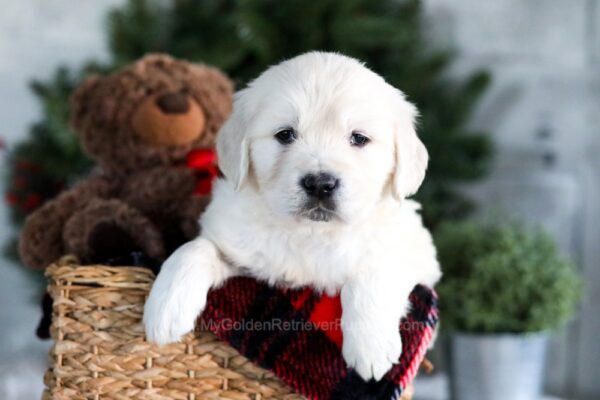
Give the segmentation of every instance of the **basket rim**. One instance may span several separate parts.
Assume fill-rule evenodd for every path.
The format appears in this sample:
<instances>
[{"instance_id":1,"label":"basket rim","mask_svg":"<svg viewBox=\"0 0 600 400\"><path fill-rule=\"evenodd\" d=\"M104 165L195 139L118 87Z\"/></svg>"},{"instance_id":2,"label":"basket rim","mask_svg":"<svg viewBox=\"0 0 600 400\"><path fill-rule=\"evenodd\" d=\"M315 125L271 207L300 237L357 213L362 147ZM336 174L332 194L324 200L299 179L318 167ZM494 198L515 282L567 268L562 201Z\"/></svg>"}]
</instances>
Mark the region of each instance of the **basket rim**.
<instances>
[{"instance_id":1,"label":"basket rim","mask_svg":"<svg viewBox=\"0 0 600 400\"><path fill-rule=\"evenodd\" d=\"M150 269L142 267L124 265L122 266L112 266L97 264L81 265L79 259L72 255L68 255L62 257L47 268L45 272L45 276L50 279L55 287L67 286L71 290L94 287L95 288L130 288L149 289L152 285L155 279L155 275Z\"/></svg>"}]
</instances>

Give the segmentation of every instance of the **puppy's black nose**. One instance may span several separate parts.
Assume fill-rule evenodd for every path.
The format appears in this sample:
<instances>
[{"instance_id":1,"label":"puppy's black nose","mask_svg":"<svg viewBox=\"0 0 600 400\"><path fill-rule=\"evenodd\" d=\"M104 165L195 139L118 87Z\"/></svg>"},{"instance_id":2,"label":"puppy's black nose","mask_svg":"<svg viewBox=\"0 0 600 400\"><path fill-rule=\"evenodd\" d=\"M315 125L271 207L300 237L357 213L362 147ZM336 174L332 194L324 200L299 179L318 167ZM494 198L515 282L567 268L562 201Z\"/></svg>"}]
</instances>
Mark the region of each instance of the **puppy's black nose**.
<instances>
[{"instance_id":1,"label":"puppy's black nose","mask_svg":"<svg viewBox=\"0 0 600 400\"><path fill-rule=\"evenodd\" d=\"M300 184L306 193L310 196L321 198L330 197L339 186L339 180L331 174L325 173L321 173L317 174L308 174L301 178Z\"/></svg>"}]
</instances>

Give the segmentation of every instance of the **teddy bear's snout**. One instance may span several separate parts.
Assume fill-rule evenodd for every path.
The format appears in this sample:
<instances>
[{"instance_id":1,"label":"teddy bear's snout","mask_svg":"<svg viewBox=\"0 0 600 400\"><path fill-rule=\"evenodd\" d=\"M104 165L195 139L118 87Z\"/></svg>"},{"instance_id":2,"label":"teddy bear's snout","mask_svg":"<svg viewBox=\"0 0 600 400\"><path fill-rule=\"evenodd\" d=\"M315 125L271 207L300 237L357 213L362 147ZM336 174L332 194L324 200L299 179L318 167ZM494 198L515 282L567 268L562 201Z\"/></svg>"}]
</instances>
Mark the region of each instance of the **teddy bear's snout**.
<instances>
[{"instance_id":1,"label":"teddy bear's snout","mask_svg":"<svg viewBox=\"0 0 600 400\"><path fill-rule=\"evenodd\" d=\"M196 100L187 94L179 92L170 92L148 97L139 105L132 118L132 127L135 132L145 143L156 146L179 146L187 144L199 138L204 132L206 121L205 113Z\"/></svg>"}]
</instances>

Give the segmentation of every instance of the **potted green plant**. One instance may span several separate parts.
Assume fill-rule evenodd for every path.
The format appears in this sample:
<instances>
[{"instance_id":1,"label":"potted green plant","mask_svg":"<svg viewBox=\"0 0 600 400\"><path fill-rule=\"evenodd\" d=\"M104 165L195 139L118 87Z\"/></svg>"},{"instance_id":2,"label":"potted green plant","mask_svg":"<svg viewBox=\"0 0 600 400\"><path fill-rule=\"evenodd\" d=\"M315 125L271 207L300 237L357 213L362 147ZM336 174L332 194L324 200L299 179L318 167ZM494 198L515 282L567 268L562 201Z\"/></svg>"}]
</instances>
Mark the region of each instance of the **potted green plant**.
<instances>
[{"instance_id":1,"label":"potted green plant","mask_svg":"<svg viewBox=\"0 0 600 400\"><path fill-rule=\"evenodd\" d=\"M437 289L440 296L442 327L449 333L451 360L451 386L454 398L458 400L493 400L497 399L530 400L540 398L547 341L552 331L564 324L573 314L581 292L581 281L573 263L560 255L554 241L541 230L531 230L518 223L480 223L470 222L446 223L438 229L435 239L444 275Z\"/></svg>"}]
</instances>

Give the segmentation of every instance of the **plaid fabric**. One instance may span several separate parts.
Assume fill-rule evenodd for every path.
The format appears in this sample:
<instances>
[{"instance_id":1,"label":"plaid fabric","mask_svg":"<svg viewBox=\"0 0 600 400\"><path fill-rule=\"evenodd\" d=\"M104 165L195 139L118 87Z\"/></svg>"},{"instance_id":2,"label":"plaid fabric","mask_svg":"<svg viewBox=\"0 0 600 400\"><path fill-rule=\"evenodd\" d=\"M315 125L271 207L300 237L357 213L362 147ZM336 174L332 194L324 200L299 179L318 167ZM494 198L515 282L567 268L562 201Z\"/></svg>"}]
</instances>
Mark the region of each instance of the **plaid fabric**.
<instances>
[{"instance_id":1,"label":"plaid fabric","mask_svg":"<svg viewBox=\"0 0 600 400\"><path fill-rule=\"evenodd\" d=\"M340 326L341 306L339 297L317 296L310 289L298 290L275 289L251 278L239 277L229 280L223 287L212 290L209 294L207 305L199 321L199 328L209 330L231 345L256 364L273 372L297 392L311 399L319 400L340 399L396 399L415 376L433 335L438 318L437 296L435 292L423 286L416 286L410 296L411 307L407 316L401 321L399 330L403 343L403 352L399 360L380 382L365 381L352 370L347 368L341 354L342 335Z\"/></svg>"}]
</instances>

